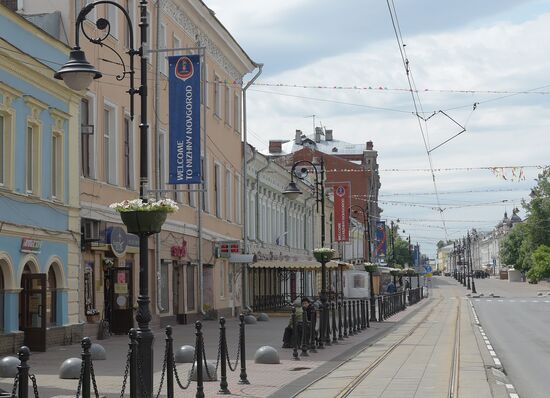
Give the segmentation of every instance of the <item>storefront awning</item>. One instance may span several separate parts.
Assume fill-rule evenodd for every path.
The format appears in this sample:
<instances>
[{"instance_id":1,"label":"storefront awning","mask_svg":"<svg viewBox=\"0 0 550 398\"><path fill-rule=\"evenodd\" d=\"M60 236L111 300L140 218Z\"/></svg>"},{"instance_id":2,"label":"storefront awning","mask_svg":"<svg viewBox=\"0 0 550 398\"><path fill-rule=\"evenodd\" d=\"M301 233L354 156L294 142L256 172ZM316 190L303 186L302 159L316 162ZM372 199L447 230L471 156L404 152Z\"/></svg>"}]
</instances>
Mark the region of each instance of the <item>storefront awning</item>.
<instances>
[{"instance_id":1,"label":"storefront awning","mask_svg":"<svg viewBox=\"0 0 550 398\"><path fill-rule=\"evenodd\" d=\"M231 253L229 258L229 262L232 263L252 263L253 261L254 255L252 254L232 253Z\"/></svg>"},{"instance_id":2,"label":"storefront awning","mask_svg":"<svg viewBox=\"0 0 550 398\"><path fill-rule=\"evenodd\" d=\"M312 270L321 269L321 263L315 261L311 261L305 260L303 261L295 261L291 262L277 261L259 261L250 265L250 268L275 268L279 269L308 270ZM326 265L327 268L332 269L340 268L349 269L353 269L353 265L345 262L330 261Z\"/></svg>"}]
</instances>

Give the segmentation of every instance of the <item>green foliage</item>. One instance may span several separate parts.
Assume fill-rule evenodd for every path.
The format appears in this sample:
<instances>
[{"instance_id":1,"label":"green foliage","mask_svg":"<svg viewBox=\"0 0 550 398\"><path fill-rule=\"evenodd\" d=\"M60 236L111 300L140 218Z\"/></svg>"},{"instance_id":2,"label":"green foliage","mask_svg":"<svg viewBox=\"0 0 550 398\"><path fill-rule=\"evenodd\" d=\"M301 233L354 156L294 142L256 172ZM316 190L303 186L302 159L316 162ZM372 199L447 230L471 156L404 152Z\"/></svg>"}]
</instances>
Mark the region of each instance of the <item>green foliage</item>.
<instances>
[{"instance_id":1,"label":"green foliage","mask_svg":"<svg viewBox=\"0 0 550 398\"><path fill-rule=\"evenodd\" d=\"M450 245L454 242L451 240L447 240L447 242L440 240L437 244L437 248L438 250L448 245Z\"/></svg>"},{"instance_id":2,"label":"green foliage","mask_svg":"<svg viewBox=\"0 0 550 398\"><path fill-rule=\"evenodd\" d=\"M541 245L531 254L532 263L532 267L528 270L527 276L530 281L537 282L542 279L550 277L550 247L545 245Z\"/></svg>"},{"instance_id":3,"label":"green foliage","mask_svg":"<svg viewBox=\"0 0 550 398\"><path fill-rule=\"evenodd\" d=\"M546 277L544 269L540 265L531 271L532 267L534 267L538 257L534 255L541 246L550 246L550 167L547 167L538 175L537 184L532 190L530 196L530 201L523 201L523 206L527 212L527 218L522 224L516 224L510 233L501 242L499 255L502 262L508 265L513 265L518 269L524 272L529 271L528 276L529 279L535 281L541 278Z\"/></svg>"}]
</instances>

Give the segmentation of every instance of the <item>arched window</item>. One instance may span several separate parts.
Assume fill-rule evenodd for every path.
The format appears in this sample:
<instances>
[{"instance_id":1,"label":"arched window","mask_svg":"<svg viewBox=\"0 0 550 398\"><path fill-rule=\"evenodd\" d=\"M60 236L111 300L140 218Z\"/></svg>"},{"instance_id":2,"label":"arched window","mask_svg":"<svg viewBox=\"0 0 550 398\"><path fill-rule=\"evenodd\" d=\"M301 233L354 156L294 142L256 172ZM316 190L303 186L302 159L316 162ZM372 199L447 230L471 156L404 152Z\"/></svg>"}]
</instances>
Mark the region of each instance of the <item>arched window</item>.
<instances>
[{"instance_id":1,"label":"arched window","mask_svg":"<svg viewBox=\"0 0 550 398\"><path fill-rule=\"evenodd\" d=\"M56 325L57 317L57 313L56 309L57 305L57 288L55 272L52 265L49 269L48 274L47 280L46 301L47 304L46 311L47 326Z\"/></svg>"}]
</instances>

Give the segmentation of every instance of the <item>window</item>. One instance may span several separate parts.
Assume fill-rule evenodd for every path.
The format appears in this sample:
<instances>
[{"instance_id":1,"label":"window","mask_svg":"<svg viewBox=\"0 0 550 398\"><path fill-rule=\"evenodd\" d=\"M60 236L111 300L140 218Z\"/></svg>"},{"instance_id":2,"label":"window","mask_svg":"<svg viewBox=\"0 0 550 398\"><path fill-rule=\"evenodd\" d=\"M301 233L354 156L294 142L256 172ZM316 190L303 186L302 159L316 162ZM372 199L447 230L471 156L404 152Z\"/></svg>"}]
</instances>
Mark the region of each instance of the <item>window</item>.
<instances>
[{"instance_id":1,"label":"window","mask_svg":"<svg viewBox=\"0 0 550 398\"><path fill-rule=\"evenodd\" d=\"M233 192L232 187L232 173L228 170L226 170L225 181L225 216L227 220L228 221L232 221L232 207L233 203L232 196Z\"/></svg>"},{"instance_id":2,"label":"window","mask_svg":"<svg viewBox=\"0 0 550 398\"><path fill-rule=\"evenodd\" d=\"M237 133L241 131L241 107L240 98L238 94L234 94L233 115L233 123L234 129Z\"/></svg>"},{"instance_id":3,"label":"window","mask_svg":"<svg viewBox=\"0 0 550 398\"><path fill-rule=\"evenodd\" d=\"M115 113L115 109L107 105L104 109L104 116L103 147L104 180L111 184L116 184L116 156L117 150Z\"/></svg>"},{"instance_id":4,"label":"window","mask_svg":"<svg viewBox=\"0 0 550 398\"><path fill-rule=\"evenodd\" d=\"M94 176L93 175L94 149L93 148L94 126L92 122L92 116L93 110L91 106L90 99L86 98L81 100L81 170L82 176L89 178Z\"/></svg>"},{"instance_id":5,"label":"window","mask_svg":"<svg viewBox=\"0 0 550 398\"><path fill-rule=\"evenodd\" d=\"M35 156L38 149L38 141L37 133L38 127L30 125L27 126L26 147L26 189L27 193L36 193L37 188L38 166L38 160L36 156Z\"/></svg>"},{"instance_id":6,"label":"window","mask_svg":"<svg viewBox=\"0 0 550 398\"><path fill-rule=\"evenodd\" d=\"M57 321L57 291L55 271L51 265L48 272L47 284L46 297L46 317L48 325L56 325Z\"/></svg>"},{"instance_id":7,"label":"window","mask_svg":"<svg viewBox=\"0 0 550 398\"><path fill-rule=\"evenodd\" d=\"M124 139L123 156L124 178L124 184L125 188L129 189L133 189L134 182L133 184L134 175L132 150L133 134L132 122L129 117L124 117Z\"/></svg>"},{"instance_id":8,"label":"window","mask_svg":"<svg viewBox=\"0 0 550 398\"><path fill-rule=\"evenodd\" d=\"M214 113L216 116L221 117L221 101L220 82L219 77L215 75L214 80Z\"/></svg>"},{"instance_id":9,"label":"window","mask_svg":"<svg viewBox=\"0 0 550 398\"><path fill-rule=\"evenodd\" d=\"M161 312L165 313L169 311L169 298L168 275L169 265L172 261L162 260L161 263L160 282L161 286L160 299L160 303L162 308Z\"/></svg>"},{"instance_id":10,"label":"window","mask_svg":"<svg viewBox=\"0 0 550 398\"><path fill-rule=\"evenodd\" d=\"M225 88L225 98L224 96L225 112L224 116L225 118L225 123L230 126L231 126L232 123L231 118L232 117L231 110L231 90L229 84L230 83L226 83Z\"/></svg>"},{"instance_id":11,"label":"window","mask_svg":"<svg viewBox=\"0 0 550 398\"><path fill-rule=\"evenodd\" d=\"M95 302L94 266L94 262L86 262L84 273L84 293L85 311L86 315L92 315L96 311Z\"/></svg>"},{"instance_id":12,"label":"window","mask_svg":"<svg viewBox=\"0 0 550 398\"><path fill-rule=\"evenodd\" d=\"M235 213L236 215L235 220L239 225L242 221L242 183L241 178L240 176L236 176L235 186L236 192L236 203Z\"/></svg>"},{"instance_id":13,"label":"window","mask_svg":"<svg viewBox=\"0 0 550 398\"><path fill-rule=\"evenodd\" d=\"M159 32L159 38L158 49L166 49L167 45L166 29L166 25L160 23ZM167 76L168 74L168 62L166 57L166 53L162 52L158 52L157 55L160 59L159 66L160 72Z\"/></svg>"},{"instance_id":14,"label":"window","mask_svg":"<svg viewBox=\"0 0 550 398\"><path fill-rule=\"evenodd\" d=\"M203 186L200 186L201 189L207 189L208 185L208 171L207 164L205 161L204 157L201 157L201 163L202 181L204 182ZM205 191L203 190L200 194L202 197L202 210L206 212L209 212L209 197Z\"/></svg>"},{"instance_id":15,"label":"window","mask_svg":"<svg viewBox=\"0 0 550 398\"><path fill-rule=\"evenodd\" d=\"M195 309L195 266L190 264L186 265L186 288L187 294L186 298L187 304L187 310L191 310L191 311Z\"/></svg>"},{"instance_id":16,"label":"window","mask_svg":"<svg viewBox=\"0 0 550 398\"><path fill-rule=\"evenodd\" d=\"M209 70L208 65L204 59L203 58L202 69L202 79L203 85L202 96L203 104L205 104L208 108L210 107L209 96L209 83L210 85L209 76Z\"/></svg>"},{"instance_id":17,"label":"window","mask_svg":"<svg viewBox=\"0 0 550 398\"><path fill-rule=\"evenodd\" d=\"M75 2L75 21L78 16L78 15L84 6L89 4L93 2L95 0L78 0L76 1ZM91 21L95 23L96 19L96 8L93 8L91 12L87 15L86 20Z\"/></svg>"},{"instance_id":18,"label":"window","mask_svg":"<svg viewBox=\"0 0 550 398\"><path fill-rule=\"evenodd\" d=\"M226 264L222 263L219 268L220 270L220 296L221 298L225 297L225 287L226 283L225 270L225 265Z\"/></svg>"},{"instance_id":19,"label":"window","mask_svg":"<svg viewBox=\"0 0 550 398\"><path fill-rule=\"evenodd\" d=\"M4 186L5 180L5 166L6 156L5 141L4 122L5 124L4 118L1 114L0 117L0 184Z\"/></svg>"},{"instance_id":20,"label":"window","mask_svg":"<svg viewBox=\"0 0 550 398\"><path fill-rule=\"evenodd\" d=\"M131 25L135 27L135 13L134 0L126 0L125 4L125 8L128 13L129 16L132 23ZM126 24L127 26L126 37L125 42L126 48L131 48L134 43L131 43L130 38L130 25Z\"/></svg>"},{"instance_id":21,"label":"window","mask_svg":"<svg viewBox=\"0 0 550 398\"><path fill-rule=\"evenodd\" d=\"M222 179L221 172L221 167L219 164L215 164L214 169L214 184L215 206L215 214L216 216L221 218L222 214L221 213L221 177Z\"/></svg>"},{"instance_id":22,"label":"window","mask_svg":"<svg viewBox=\"0 0 550 398\"><path fill-rule=\"evenodd\" d=\"M55 132L52 134L52 138L51 159L52 163L51 168L51 194L52 198L56 198L61 199L62 194L63 168L62 148L63 148L62 142L62 138L61 134Z\"/></svg>"},{"instance_id":23,"label":"window","mask_svg":"<svg viewBox=\"0 0 550 398\"><path fill-rule=\"evenodd\" d=\"M106 9L106 19L109 21L110 25L110 34L113 38L118 39L118 18L120 14L118 7L111 5L107 4L105 5Z\"/></svg>"}]
</instances>

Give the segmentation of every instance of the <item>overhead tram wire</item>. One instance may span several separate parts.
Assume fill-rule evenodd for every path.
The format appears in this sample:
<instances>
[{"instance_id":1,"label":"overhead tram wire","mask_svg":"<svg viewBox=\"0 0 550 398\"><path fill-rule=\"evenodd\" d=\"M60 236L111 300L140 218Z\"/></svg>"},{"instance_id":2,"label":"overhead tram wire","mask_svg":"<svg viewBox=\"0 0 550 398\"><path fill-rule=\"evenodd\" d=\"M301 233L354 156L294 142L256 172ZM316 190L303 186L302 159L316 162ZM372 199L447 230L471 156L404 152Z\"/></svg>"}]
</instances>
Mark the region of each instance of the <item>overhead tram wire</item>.
<instances>
[{"instance_id":1,"label":"overhead tram wire","mask_svg":"<svg viewBox=\"0 0 550 398\"><path fill-rule=\"evenodd\" d=\"M433 170L433 164L426 135L422 126L421 120L419 117L418 107L415 96L412 78L409 66L409 62L404 51L405 51L401 33L396 24L398 24L397 15L393 0L392 0L393 12L392 11L392 6L390 6L390 0L386 0L392 23L393 28L405 71L413 102L419 127L430 166L435 195L438 203L441 220L444 228L446 240L448 238L448 234L442 209L441 209L436 180L434 171ZM421 104L419 96L418 95L419 104Z\"/></svg>"}]
</instances>

